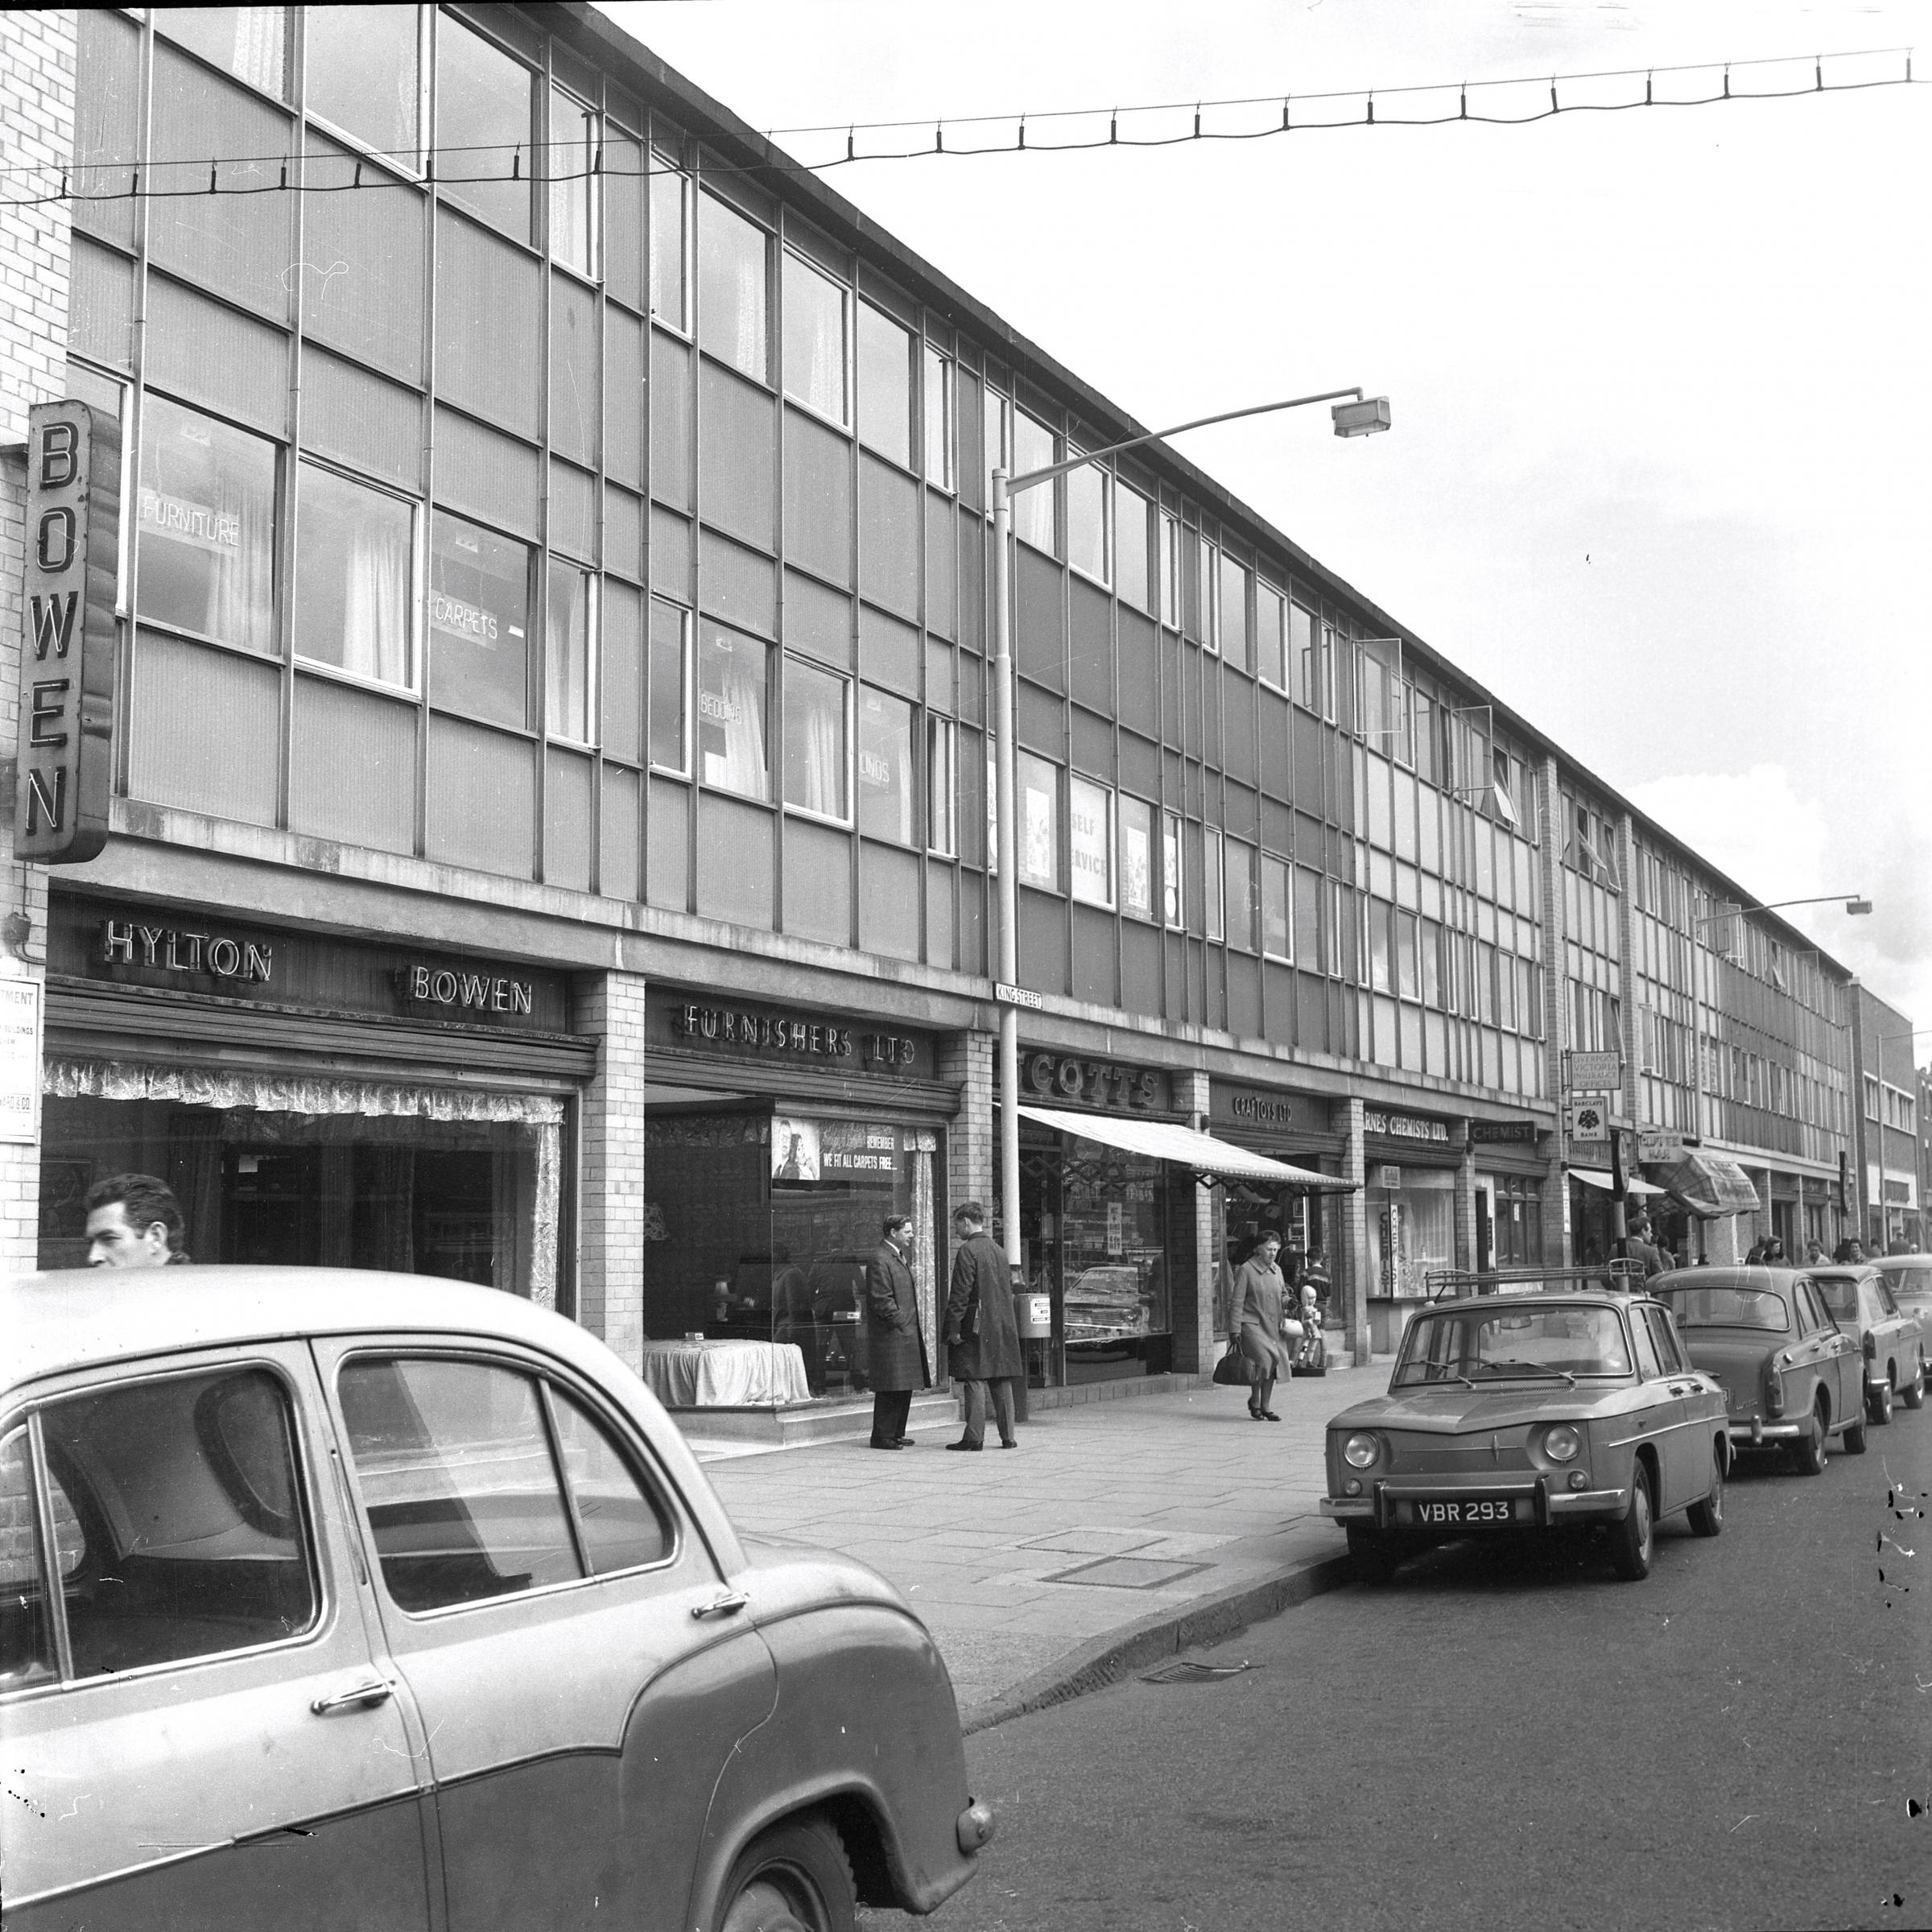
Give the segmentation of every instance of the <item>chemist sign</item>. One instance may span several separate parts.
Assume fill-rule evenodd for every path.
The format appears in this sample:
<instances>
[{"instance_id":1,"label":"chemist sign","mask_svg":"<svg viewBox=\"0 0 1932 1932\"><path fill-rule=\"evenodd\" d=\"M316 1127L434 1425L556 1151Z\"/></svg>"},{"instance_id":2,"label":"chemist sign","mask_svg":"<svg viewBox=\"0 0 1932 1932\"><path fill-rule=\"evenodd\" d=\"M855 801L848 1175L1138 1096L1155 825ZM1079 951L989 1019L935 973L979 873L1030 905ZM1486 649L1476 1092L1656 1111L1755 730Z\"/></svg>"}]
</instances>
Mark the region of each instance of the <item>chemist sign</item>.
<instances>
[{"instance_id":1,"label":"chemist sign","mask_svg":"<svg viewBox=\"0 0 1932 1932\"><path fill-rule=\"evenodd\" d=\"M79 401L32 405L27 448L27 510L19 675L14 856L45 864L81 863L97 855L107 840L113 721L121 453L118 425Z\"/></svg>"}]
</instances>

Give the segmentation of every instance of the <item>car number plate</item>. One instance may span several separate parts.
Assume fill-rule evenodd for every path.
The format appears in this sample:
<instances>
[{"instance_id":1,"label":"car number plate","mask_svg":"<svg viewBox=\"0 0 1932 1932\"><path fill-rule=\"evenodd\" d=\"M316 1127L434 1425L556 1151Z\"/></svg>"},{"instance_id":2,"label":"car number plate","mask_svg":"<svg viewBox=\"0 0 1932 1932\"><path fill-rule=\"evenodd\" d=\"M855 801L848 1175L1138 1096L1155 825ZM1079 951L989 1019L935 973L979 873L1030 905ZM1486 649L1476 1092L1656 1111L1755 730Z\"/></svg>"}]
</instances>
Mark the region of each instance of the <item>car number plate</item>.
<instances>
[{"instance_id":1,"label":"car number plate","mask_svg":"<svg viewBox=\"0 0 1932 1932\"><path fill-rule=\"evenodd\" d=\"M1418 1525L1434 1527L1507 1525L1517 1520L1517 1498L1478 1496L1451 1500L1417 1501L1409 1505Z\"/></svg>"}]
</instances>

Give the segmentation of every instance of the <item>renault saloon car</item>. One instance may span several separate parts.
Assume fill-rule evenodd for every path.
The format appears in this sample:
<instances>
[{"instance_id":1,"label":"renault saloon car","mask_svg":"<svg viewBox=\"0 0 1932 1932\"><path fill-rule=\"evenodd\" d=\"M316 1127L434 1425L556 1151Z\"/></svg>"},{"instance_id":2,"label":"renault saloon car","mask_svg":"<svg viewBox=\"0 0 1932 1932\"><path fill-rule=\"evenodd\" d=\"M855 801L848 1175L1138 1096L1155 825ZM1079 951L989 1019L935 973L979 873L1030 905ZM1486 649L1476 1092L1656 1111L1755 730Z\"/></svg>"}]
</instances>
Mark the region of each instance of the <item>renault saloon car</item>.
<instances>
[{"instance_id":1,"label":"renault saloon car","mask_svg":"<svg viewBox=\"0 0 1932 1932\"><path fill-rule=\"evenodd\" d=\"M857 1901L928 1913L968 1879L993 1821L968 1794L953 1690L928 1633L890 1584L858 1563L804 1547L741 1542L675 1426L618 1358L576 1325L496 1290L369 1273L186 1267L37 1277L0 1286L0 1331L9 1337L0 1402L0 1732L10 1769L0 1839L9 1929L210 1929L641 1927L733 1932L850 1928Z\"/></svg>"},{"instance_id":2,"label":"renault saloon car","mask_svg":"<svg viewBox=\"0 0 1932 1932\"><path fill-rule=\"evenodd\" d=\"M1421 1310L1409 1322L1386 1393L1347 1409L1327 1423L1326 1515L1343 1525L1356 1568L1364 1581L1383 1581L1406 1555L1453 1538L1591 1526L1607 1534L1614 1570L1629 1580L1649 1575L1657 1521L1682 1511L1698 1535L1719 1534L1730 1453L1723 1399L1715 1384L1686 1359L1665 1307L1645 1295L1608 1291L1497 1293L1468 1296Z\"/></svg>"}]
</instances>

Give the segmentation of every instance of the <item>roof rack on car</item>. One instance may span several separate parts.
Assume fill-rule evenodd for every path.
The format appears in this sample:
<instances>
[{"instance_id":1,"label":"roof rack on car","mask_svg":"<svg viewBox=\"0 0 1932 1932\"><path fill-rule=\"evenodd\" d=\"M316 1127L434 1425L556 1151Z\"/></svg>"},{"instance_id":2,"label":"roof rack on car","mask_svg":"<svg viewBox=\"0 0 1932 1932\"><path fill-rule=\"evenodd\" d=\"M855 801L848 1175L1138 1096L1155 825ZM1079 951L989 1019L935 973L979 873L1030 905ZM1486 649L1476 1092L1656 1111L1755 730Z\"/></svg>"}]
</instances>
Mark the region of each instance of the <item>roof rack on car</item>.
<instances>
[{"instance_id":1,"label":"roof rack on car","mask_svg":"<svg viewBox=\"0 0 1932 1932\"><path fill-rule=\"evenodd\" d=\"M1641 1261L1620 1258L1583 1266L1552 1267L1535 1265L1478 1270L1448 1269L1430 1271L1425 1276L1425 1290L1430 1301L1485 1294L1511 1294L1596 1290L1630 1293L1642 1289L1645 1277Z\"/></svg>"}]
</instances>

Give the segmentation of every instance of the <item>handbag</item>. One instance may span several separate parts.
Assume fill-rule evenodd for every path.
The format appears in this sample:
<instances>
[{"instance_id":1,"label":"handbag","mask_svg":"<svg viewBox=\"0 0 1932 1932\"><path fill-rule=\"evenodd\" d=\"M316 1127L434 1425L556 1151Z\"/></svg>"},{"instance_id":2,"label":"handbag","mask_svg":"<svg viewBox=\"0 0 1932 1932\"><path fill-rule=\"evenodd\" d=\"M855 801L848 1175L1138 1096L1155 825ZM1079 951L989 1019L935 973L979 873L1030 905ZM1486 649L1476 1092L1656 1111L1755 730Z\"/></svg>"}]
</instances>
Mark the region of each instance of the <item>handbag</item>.
<instances>
[{"instance_id":1,"label":"handbag","mask_svg":"<svg viewBox=\"0 0 1932 1932\"><path fill-rule=\"evenodd\" d=\"M1237 1336L1230 1338L1227 1350L1212 1371L1212 1381L1216 1385L1249 1388L1255 1384L1254 1366L1242 1350Z\"/></svg>"}]
</instances>

